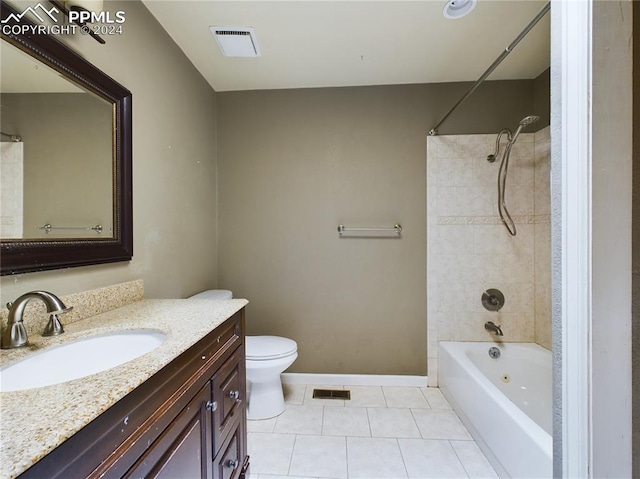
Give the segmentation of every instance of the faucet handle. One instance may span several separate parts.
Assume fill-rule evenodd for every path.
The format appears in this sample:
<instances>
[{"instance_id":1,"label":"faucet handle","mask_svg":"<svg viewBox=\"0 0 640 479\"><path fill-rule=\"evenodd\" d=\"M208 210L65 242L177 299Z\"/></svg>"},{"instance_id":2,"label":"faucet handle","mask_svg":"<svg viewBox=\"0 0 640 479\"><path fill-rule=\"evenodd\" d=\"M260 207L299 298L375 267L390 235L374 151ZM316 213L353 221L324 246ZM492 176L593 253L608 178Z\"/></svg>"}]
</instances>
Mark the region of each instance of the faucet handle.
<instances>
[{"instance_id":1,"label":"faucet handle","mask_svg":"<svg viewBox=\"0 0 640 479\"><path fill-rule=\"evenodd\" d=\"M2 335L1 342L1 347L4 349L20 347L26 345L28 340L26 329L23 322L19 321L8 326L5 330Z\"/></svg>"},{"instance_id":2,"label":"faucet handle","mask_svg":"<svg viewBox=\"0 0 640 479\"><path fill-rule=\"evenodd\" d=\"M50 318L48 322L42 335L46 337L58 335L64 333L64 329L58 317L59 314L63 314L69 312L73 310L73 306L67 307L60 301L59 303L62 309L50 313Z\"/></svg>"},{"instance_id":3,"label":"faucet handle","mask_svg":"<svg viewBox=\"0 0 640 479\"><path fill-rule=\"evenodd\" d=\"M43 333L41 335L46 337L58 335L64 333L63 327L59 319L57 314L52 313Z\"/></svg>"},{"instance_id":4,"label":"faucet handle","mask_svg":"<svg viewBox=\"0 0 640 479\"><path fill-rule=\"evenodd\" d=\"M13 305L13 303L11 302L7 302L6 305L7 309L10 310L11 310L11 309Z\"/></svg>"},{"instance_id":5,"label":"faucet handle","mask_svg":"<svg viewBox=\"0 0 640 479\"><path fill-rule=\"evenodd\" d=\"M481 298L481 302L484 308L489 311L493 311L497 312L504 306L505 302L505 298L502 292L499 290L492 288L484 291Z\"/></svg>"}]
</instances>

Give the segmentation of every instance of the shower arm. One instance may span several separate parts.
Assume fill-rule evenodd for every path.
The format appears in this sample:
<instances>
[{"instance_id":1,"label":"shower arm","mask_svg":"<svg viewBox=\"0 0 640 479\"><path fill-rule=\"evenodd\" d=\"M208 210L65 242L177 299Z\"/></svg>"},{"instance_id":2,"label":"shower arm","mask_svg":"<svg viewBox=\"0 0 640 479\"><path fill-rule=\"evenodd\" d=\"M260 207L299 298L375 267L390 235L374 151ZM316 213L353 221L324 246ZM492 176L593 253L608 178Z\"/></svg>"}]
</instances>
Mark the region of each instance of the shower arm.
<instances>
[{"instance_id":1,"label":"shower arm","mask_svg":"<svg viewBox=\"0 0 640 479\"><path fill-rule=\"evenodd\" d=\"M500 55L472 86L467 92L449 111L429 132L429 136L436 136L438 133L438 129L458 107L472 95L475 91L512 51L517 45L544 16L549 11L551 6L549 1L525 28L505 49Z\"/></svg>"},{"instance_id":2,"label":"shower arm","mask_svg":"<svg viewBox=\"0 0 640 479\"><path fill-rule=\"evenodd\" d=\"M505 128L500 131L497 137L496 142L495 152L487 157L487 161L491 163L495 162L498 156L500 147L500 143L502 135L506 133L507 135L507 139L509 143L512 141L513 136L511 131L509 128Z\"/></svg>"},{"instance_id":3,"label":"shower arm","mask_svg":"<svg viewBox=\"0 0 640 479\"><path fill-rule=\"evenodd\" d=\"M21 142L22 140L22 139L19 135L6 133L4 132L0 132L0 136L1 135L8 137L14 142Z\"/></svg>"}]
</instances>

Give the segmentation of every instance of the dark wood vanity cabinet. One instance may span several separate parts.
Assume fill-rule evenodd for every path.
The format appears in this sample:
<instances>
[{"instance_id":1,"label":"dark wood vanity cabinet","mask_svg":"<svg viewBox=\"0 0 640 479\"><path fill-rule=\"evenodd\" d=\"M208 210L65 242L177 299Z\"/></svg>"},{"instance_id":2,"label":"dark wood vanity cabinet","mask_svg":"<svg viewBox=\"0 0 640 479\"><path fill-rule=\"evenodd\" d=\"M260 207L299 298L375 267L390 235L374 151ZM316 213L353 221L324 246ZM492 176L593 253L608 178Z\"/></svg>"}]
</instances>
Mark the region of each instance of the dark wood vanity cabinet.
<instances>
[{"instance_id":1,"label":"dark wood vanity cabinet","mask_svg":"<svg viewBox=\"0 0 640 479\"><path fill-rule=\"evenodd\" d=\"M73 436L22 474L21 478L91 478L226 479L239 479L248 477L249 460L246 447L246 386L244 332L244 310L241 310Z\"/></svg>"}]
</instances>

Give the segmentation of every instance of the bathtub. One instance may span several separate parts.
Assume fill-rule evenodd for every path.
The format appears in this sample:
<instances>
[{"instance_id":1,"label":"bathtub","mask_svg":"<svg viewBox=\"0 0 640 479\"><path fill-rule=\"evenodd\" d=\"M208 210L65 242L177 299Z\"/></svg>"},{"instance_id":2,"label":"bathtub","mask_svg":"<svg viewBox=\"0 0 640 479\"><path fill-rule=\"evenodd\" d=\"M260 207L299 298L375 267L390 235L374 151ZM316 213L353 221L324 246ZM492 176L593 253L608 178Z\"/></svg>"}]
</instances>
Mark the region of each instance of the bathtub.
<instances>
[{"instance_id":1,"label":"bathtub","mask_svg":"<svg viewBox=\"0 0 640 479\"><path fill-rule=\"evenodd\" d=\"M439 387L488 459L500 477L521 478L552 478L552 395L551 352L533 343L439 342L438 376ZM489 349L495 346L500 350L501 356L495 360L488 355Z\"/></svg>"}]
</instances>

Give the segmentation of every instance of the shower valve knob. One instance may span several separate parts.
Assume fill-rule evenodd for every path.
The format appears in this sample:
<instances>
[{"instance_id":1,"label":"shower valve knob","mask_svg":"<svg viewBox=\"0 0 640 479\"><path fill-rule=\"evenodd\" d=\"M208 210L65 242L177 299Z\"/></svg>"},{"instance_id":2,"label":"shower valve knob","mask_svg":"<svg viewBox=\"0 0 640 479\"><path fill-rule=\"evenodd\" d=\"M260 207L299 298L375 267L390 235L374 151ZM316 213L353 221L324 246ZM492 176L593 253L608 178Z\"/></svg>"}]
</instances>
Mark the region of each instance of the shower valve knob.
<instances>
[{"instance_id":1,"label":"shower valve knob","mask_svg":"<svg viewBox=\"0 0 640 479\"><path fill-rule=\"evenodd\" d=\"M503 307L505 303L505 299L503 293L496 289L487 289L482 295L481 301L484 308L489 311L493 311L497 312Z\"/></svg>"}]
</instances>

